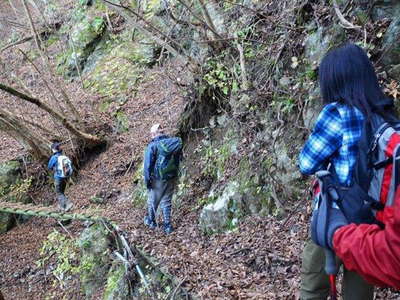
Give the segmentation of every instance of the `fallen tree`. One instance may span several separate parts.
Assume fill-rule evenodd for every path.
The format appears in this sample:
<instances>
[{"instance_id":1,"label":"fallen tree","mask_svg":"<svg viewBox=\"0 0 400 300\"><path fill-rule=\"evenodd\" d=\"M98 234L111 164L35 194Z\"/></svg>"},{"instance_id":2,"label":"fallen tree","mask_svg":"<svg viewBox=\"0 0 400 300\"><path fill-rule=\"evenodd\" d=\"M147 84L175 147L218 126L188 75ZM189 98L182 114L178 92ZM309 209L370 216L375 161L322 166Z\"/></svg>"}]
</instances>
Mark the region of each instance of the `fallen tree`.
<instances>
[{"instance_id":1,"label":"fallen tree","mask_svg":"<svg viewBox=\"0 0 400 300\"><path fill-rule=\"evenodd\" d=\"M32 127L43 130L43 126L34 122L29 122L7 110L1 108L0 113L0 130L3 130L21 142L24 146L28 145L32 153L37 158L42 159L48 156L48 143L52 140L56 140L60 137L50 131L48 131L46 135L50 138L45 138L35 131ZM94 147L104 143L104 140L94 135L88 133L76 126L67 115L64 115L41 100L21 92L7 85L0 83L0 89L8 93L9 94L34 105L38 108L46 112L61 125L82 145L86 148Z\"/></svg>"}]
</instances>

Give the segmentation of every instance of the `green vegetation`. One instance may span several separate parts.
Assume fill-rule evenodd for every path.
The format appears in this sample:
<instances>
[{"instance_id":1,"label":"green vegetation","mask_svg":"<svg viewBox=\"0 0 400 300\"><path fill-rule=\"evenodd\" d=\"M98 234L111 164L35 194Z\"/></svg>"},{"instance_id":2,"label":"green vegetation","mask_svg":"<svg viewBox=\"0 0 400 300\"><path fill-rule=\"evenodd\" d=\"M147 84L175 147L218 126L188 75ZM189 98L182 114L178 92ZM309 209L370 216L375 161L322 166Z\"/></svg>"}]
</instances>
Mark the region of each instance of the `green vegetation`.
<instances>
[{"instance_id":1,"label":"green vegetation","mask_svg":"<svg viewBox=\"0 0 400 300\"><path fill-rule=\"evenodd\" d=\"M53 283L58 283L62 286L65 286L70 279L81 271L81 268L79 264L79 249L75 240L55 230L49 234L40 249L41 258L35 263L40 267L46 269L49 264L54 263L55 266L51 273L54 275Z\"/></svg>"},{"instance_id":2,"label":"green vegetation","mask_svg":"<svg viewBox=\"0 0 400 300\"><path fill-rule=\"evenodd\" d=\"M142 208L146 205L147 197L147 189L144 183L143 176L143 163L141 163L139 169L138 167L132 179L133 183L136 184L136 188L134 188L132 196L132 203L134 207L138 207Z\"/></svg>"},{"instance_id":3,"label":"green vegetation","mask_svg":"<svg viewBox=\"0 0 400 300\"><path fill-rule=\"evenodd\" d=\"M209 69L209 70L203 77L206 82L211 86L215 88L220 88L225 95L228 95L228 93L230 89L229 77L229 72L225 66L221 63L218 61L213 59L209 59L206 65Z\"/></svg>"},{"instance_id":4,"label":"green vegetation","mask_svg":"<svg viewBox=\"0 0 400 300\"><path fill-rule=\"evenodd\" d=\"M32 183L33 177L27 177L29 178L21 179L19 177L15 183L8 186L0 186L0 197L8 196L7 197L7 201L16 202L26 202L28 198L27 195Z\"/></svg>"},{"instance_id":5,"label":"green vegetation","mask_svg":"<svg viewBox=\"0 0 400 300\"><path fill-rule=\"evenodd\" d=\"M231 154L230 144L225 143L218 148L214 145L210 144L203 149L203 153L202 157L204 157L204 168L202 169L202 173L207 176L217 179L222 177L224 172L225 165L229 158Z\"/></svg>"},{"instance_id":6,"label":"green vegetation","mask_svg":"<svg viewBox=\"0 0 400 300\"><path fill-rule=\"evenodd\" d=\"M112 268L111 268L107 278L107 281L104 293L103 299L109 299L113 293L115 293L118 288L119 285L124 278L125 270L122 264L118 267L114 269Z\"/></svg>"}]
</instances>

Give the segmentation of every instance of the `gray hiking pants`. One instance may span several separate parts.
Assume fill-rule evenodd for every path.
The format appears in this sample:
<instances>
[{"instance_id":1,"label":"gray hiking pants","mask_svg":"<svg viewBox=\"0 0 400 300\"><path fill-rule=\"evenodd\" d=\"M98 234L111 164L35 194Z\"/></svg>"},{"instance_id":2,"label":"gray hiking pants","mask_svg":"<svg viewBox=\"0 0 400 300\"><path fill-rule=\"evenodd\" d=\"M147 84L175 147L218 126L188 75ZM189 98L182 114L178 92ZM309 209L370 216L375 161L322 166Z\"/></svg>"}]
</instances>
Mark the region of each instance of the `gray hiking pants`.
<instances>
[{"instance_id":1,"label":"gray hiking pants","mask_svg":"<svg viewBox=\"0 0 400 300\"><path fill-rule=\"evenodd\" d=\"M148 202L147 200L148 208L148 216L151 222L155 222L156 218L156 213L159 205L160 205L163 213L164 224L171 224L171 204L172 198L176 183L176 178L165 181L166 180L153 180L152 185L152 189L149 190L148 195Z\"/></svg>"},{"instance_id":2,"label":"gray hiking pants","mask_svg":"<svg viewBox=\"0 0 400 300\"><path fill-rule=\"evenodd\" d=\"M59 206L60 209L65 209L69 201L67 197L65 196L65 192L67 180L66 178L55 178L54 182L56 194L56 196Z\"/></svg>"}]
</instances>

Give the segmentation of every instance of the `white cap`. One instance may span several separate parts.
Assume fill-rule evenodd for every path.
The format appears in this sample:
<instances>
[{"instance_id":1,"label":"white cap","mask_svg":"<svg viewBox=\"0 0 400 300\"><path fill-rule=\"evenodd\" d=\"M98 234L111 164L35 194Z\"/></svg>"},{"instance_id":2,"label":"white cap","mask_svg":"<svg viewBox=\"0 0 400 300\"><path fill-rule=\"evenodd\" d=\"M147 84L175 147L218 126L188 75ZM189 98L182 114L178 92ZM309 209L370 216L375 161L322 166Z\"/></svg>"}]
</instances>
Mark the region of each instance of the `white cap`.
<instances>
[{"instance_id":1,"label":"white cap","mask_svg":"<svg viewBox=\"0 0 400 300\"><path fill-rule=\"evenodd\" d=\"M151 127L150 132L153 133L157 133L159 129L160 125L159 123L157 124L155 124Z\"/></svg>"}]
</instances>

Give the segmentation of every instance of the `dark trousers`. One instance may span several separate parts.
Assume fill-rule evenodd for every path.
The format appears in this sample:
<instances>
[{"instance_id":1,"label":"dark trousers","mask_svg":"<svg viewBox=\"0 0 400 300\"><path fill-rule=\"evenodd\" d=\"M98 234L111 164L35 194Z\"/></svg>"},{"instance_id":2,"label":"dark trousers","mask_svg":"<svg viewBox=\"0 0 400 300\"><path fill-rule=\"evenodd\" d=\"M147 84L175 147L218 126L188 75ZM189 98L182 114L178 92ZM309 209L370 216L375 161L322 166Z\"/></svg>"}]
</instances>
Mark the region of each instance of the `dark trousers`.
<instances>
[{"instance_id":1,"label":"dark trousers","mask_svg":"<svg viewBox=\"0 0 400 300\"><path fill-rule=\"evenodd\" d=\"M64 193L65 193L66 186L67 180L66 178L55 178L54 185L55 185L56 197L60 208L64 209L66 206L68 200Z\"/></svg>"},{"instance_id":2,"label":"dark trousers","mask_svg":"<svg viewBox=\"0 0 400 300\"><path fill-rule=\"evenodd\" d=\"M156 218L156 213L159 205L160 205L163 213L164 224L170 225L171 221L171 204L172 198L176 183L175 177L174 179L163 181L165 180L154 180L152 183L152 189L149 191L147 205L148 203L148 216L151 222L155 222Z\"/></svg>"}]
</instances>

